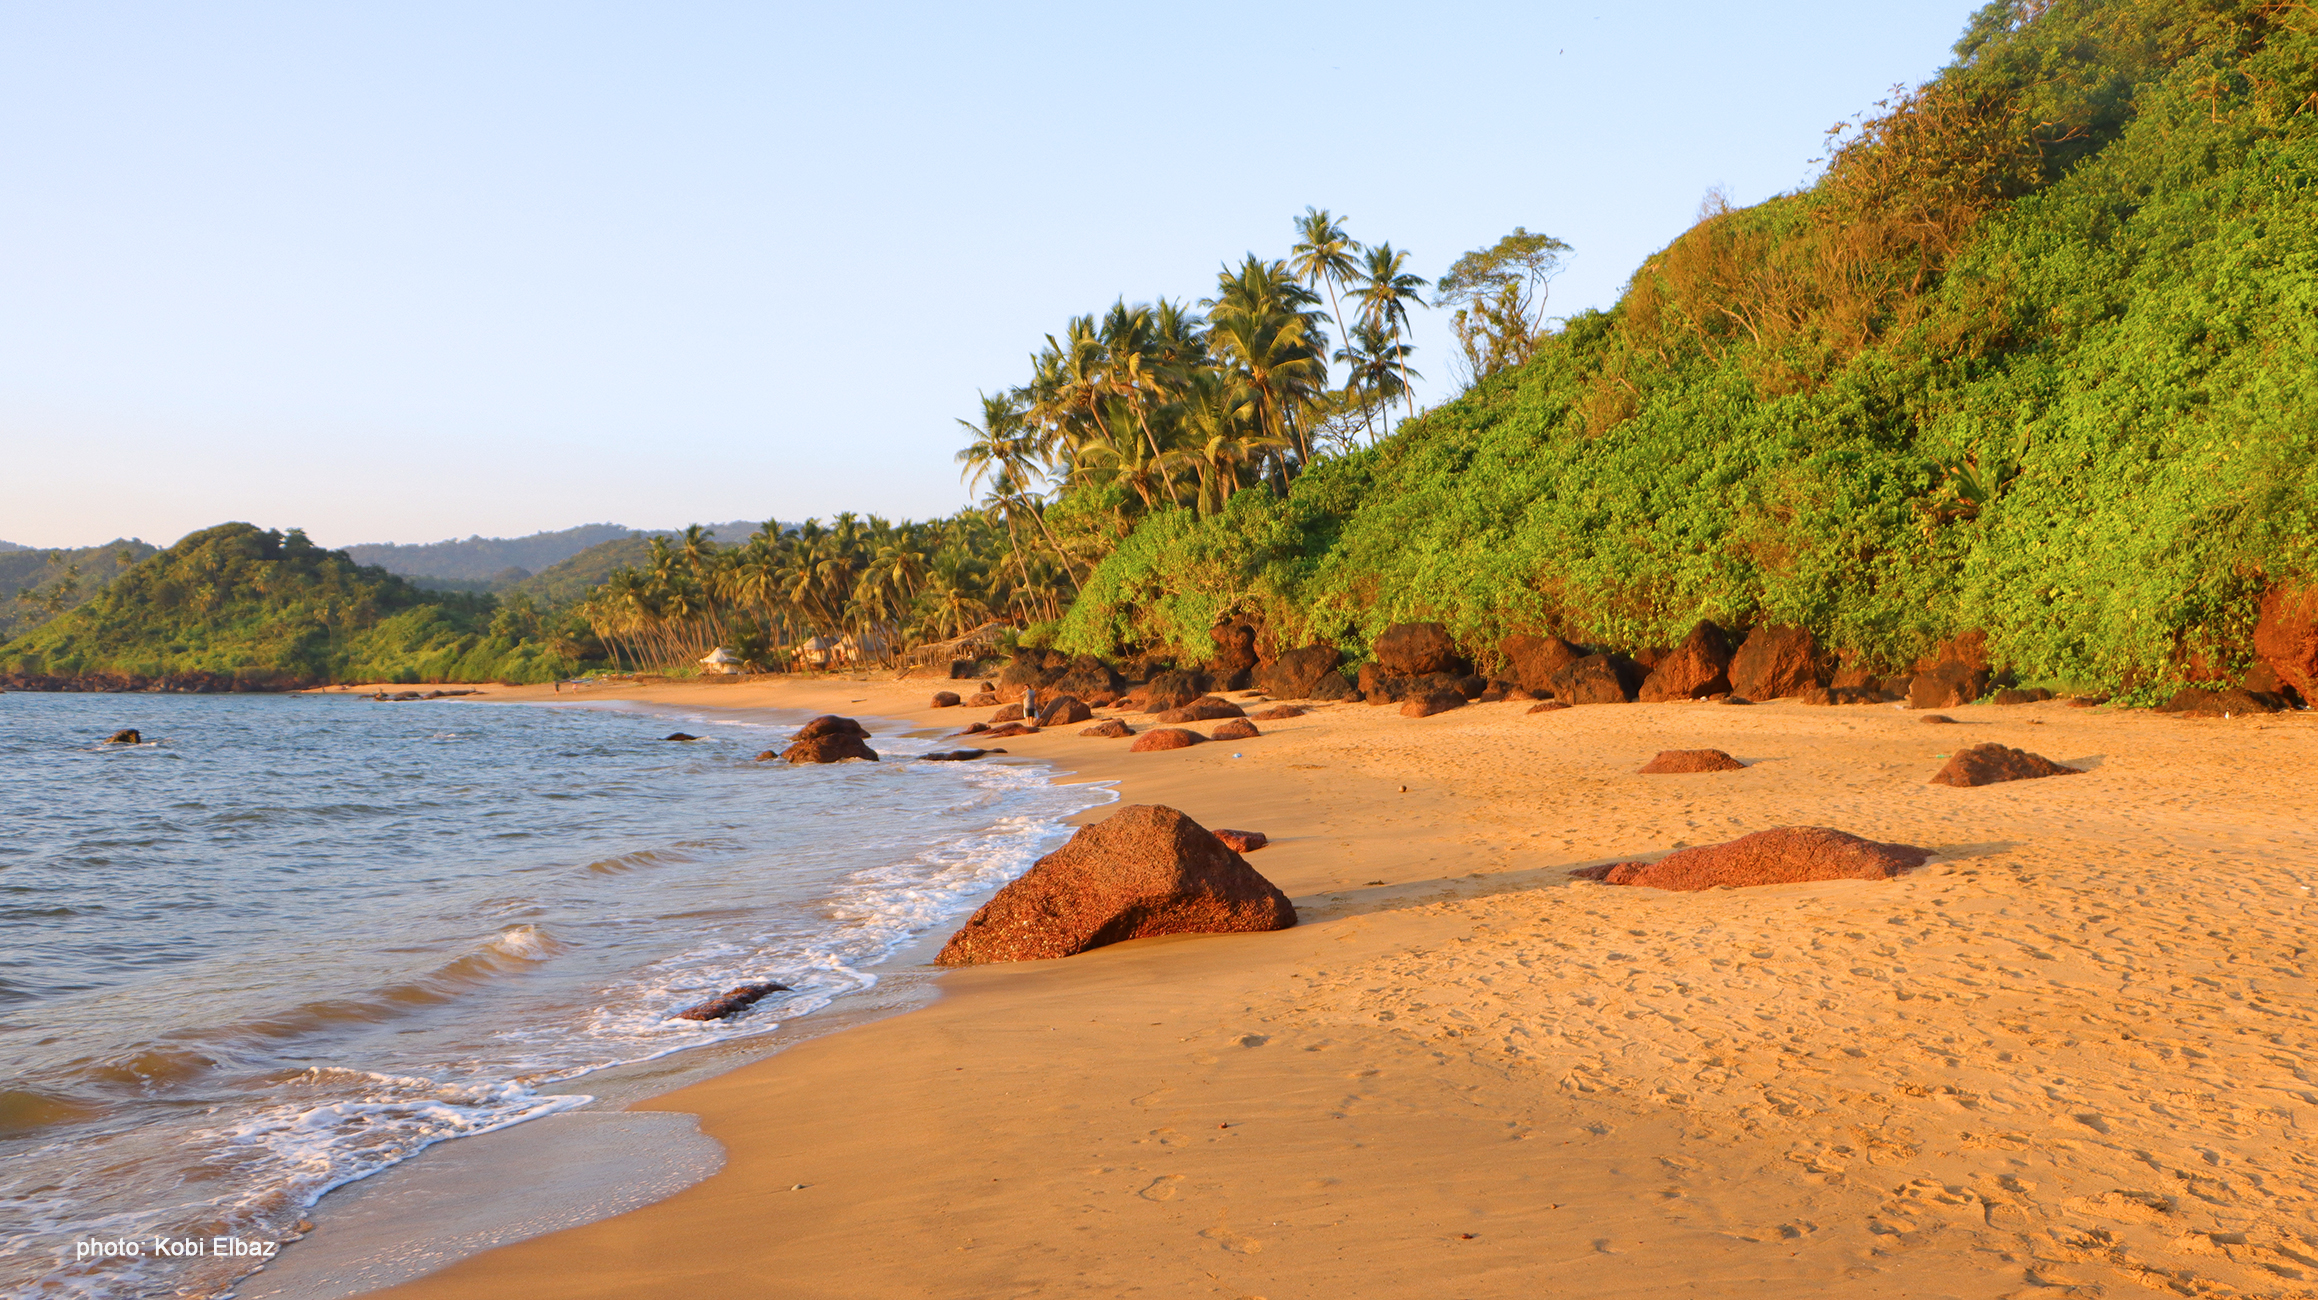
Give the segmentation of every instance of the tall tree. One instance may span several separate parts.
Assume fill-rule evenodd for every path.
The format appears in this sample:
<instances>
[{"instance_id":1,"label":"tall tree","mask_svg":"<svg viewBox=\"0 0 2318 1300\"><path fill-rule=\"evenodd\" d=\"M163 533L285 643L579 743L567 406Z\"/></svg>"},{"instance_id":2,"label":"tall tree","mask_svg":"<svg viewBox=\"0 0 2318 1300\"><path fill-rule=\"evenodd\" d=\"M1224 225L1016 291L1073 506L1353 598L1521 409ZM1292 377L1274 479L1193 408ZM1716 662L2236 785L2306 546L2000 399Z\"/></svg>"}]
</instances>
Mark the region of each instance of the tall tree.
<instances>
[{"instance_id":1,"label":"tall tree","mask_svg":"<svg viewBox=\"0 0 2318 1300\"><path fill-rule=\"evenodd\" d=\"M1413 302L1423 306L1422 291L1429 282L1405 270L1408 254L1394 249L1389 241L1366 250L1360 285L1354 292L1368 320L1389 330L1394 345L1398 347L1408 325L1407 304ZM1409 415L1414 416L1413 390L1408 384L1409 372L1405 365L1406 349L1396 353L1404 362L1401 367L1401 390L1407 396Z\"/></svg>"}]
</instances>

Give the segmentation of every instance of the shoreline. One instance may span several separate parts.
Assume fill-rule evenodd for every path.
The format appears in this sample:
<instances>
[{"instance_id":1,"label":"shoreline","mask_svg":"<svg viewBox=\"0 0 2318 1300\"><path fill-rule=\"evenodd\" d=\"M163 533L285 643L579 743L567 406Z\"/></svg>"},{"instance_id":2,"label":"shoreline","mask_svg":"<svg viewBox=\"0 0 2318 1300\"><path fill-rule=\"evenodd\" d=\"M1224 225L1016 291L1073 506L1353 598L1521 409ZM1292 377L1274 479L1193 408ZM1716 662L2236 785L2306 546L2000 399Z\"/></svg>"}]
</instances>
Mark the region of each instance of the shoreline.
<instances>
[{"instance_id":1,"label":"shoreline","mask_svg":"<svg viewBox=\"0 0 2318 1300\"><path fill-rule=\"evenodd\" d=\"M1774 703L1741 710L1694 704L1597 706L1529 717L1525 705L1477 705L1419 721L1365 705L1327 706L1253 740L1143 756L1063 729L1006 747L1201 821L1274 836L1250 862L1297 900L1302 923L1284 933L1141 940L1058 961L953 971L930 1006L813 1040L631 1108L694 1115L727 1154L721 1171L645 1208L489 1251L377 1295L741 1296L780 1276L784 1295L993 1295L1049 1290L1248 1295L1519 1295L1549 1269L1572 1295L1803 1295L1842 1277L1880 1295L2000 1294L2026 1285L2109 1285L2159 1276L2271 1295L2318 1234L2318 1184L2289 1153L2293 1128L2318 1119L2297 1072L2318 1062L2309 971L2317 841L2295 810L2312 774L2310 714L2207 721L2048 704L1951 709L1963 726L1927 728L1903 710ZM1819 824L1935 849L1931 863L1905 878L1678 895L1567 881L1567 869L1783 824ZM701 687L667 683L598 694L692 707L771 705L964 724L981 711L921 707L940 681L823 680ZM2093 775L1962 790L1923 784L1948 749L1986 739L2033 749ZM1633 777L1657 748L1728 748L1748 770L1707 776Z\"/></svg>"}]
</instances>

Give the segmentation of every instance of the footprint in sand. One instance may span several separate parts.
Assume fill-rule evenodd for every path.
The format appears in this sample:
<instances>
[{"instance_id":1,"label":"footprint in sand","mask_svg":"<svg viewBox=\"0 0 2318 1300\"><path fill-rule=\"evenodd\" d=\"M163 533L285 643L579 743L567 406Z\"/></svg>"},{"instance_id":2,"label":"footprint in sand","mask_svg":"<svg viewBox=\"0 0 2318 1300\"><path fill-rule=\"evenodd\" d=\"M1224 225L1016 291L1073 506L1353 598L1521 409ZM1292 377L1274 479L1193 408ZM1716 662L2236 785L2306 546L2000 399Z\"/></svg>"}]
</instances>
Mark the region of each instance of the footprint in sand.
<instances>
[{"instance_id":1,"label":"footprint in sand","mask_svg":"<svg viewBox=\"0 0 2318 1300\"><path fill-rule=\"evenodd\" d=\"M1230 1252L1251 1254L1261 1252L1264 1242L1232 1231L1226 1222L1219 1221L1216 1226L1200 1232L1199 1236L1217 1243L1220 1248Z\"/></svg>"},{"instance_id":2,"label":"footprint in sand","mask_svg":"<svg viewBox=\"0 0 2318 1300\"><path fill-rule=\"evenodd\" d=\"M1183 1180L1184 1176L1171 1174L1155 1178L1150 1185L1137 1193L1142 1199L1157 1202L1162 1202L1174 1199L1178 1193L1178 1186Z\"/></svg>"}]
</instances>

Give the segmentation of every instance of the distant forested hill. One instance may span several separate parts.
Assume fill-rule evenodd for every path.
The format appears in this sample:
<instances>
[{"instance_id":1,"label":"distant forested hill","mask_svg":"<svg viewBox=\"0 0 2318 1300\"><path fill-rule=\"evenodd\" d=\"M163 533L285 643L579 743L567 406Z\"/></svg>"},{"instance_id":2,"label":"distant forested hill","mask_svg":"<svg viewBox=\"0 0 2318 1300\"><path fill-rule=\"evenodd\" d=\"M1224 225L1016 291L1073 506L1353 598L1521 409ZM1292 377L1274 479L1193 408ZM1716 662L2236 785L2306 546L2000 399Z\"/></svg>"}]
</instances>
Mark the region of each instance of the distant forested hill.
<instances>
[{"instance_id":1,"label":"distant forested hill","mask_svg":"<svg viewBox=\"0 0 2318 1300\"><path fill-rule=\"evenodd\" d=\"M524 570L522 577L555 564L599 543L629 536L634 530L623 525L602 522L517 538L486 538L479 535L429 544L364 544L345 547L345 553L358 564L376 566L402 576L471 580L496 579L512 567Z\"/></svg>"},{"instance_id":2,"label":"distant forested hill","mask_svg":"<svg viewBox=\"0 0 2318 1300\"><path fill-rule=\"evenodd\" d=\"M156 553L154 545L131 539L119 539L99 546L48 550L0 544L0 641L27 631L94 596L134 564Z\"/></svg>"},{"instance_id":3,"label":"distant forested hill","mask_svg":"<svg viewBox=\"0 0 2318 1300\"><path fill-rule=\"evenodd\" d=\"M198 532L136 564L92 600L0 646L0 678L17 687L233 689L281 689L345 681L538 681L572 671L586 647L546 628L527 601L504 606L488 597L425 591L382 569L357 565L346 552L321 549L295 529L286 534L231 522Z\"/></svg>"}]
</instances>

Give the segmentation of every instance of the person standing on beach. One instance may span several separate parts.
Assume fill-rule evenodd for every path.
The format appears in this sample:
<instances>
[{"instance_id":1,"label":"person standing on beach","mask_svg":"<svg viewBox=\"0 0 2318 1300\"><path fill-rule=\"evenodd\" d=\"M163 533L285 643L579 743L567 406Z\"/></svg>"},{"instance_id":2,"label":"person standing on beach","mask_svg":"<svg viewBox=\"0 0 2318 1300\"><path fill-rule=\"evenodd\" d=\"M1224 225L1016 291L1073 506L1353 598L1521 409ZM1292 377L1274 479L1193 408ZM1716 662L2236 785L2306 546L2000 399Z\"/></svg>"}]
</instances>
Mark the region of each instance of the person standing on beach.
<instances>
[{"instance_id":1,"label":"person standing on beach","mask_svg":"<svg viewBox=\"0 0 2318 1300\"><path fill-rule=\"evenodd\" d=\"M1037 717L1037 696L1036 687L1026 687L1023 706L1023 715L1025 720L1034 723Z\"/></svg>"}]
</instances>

